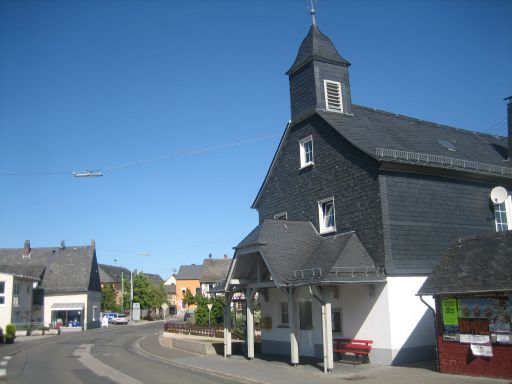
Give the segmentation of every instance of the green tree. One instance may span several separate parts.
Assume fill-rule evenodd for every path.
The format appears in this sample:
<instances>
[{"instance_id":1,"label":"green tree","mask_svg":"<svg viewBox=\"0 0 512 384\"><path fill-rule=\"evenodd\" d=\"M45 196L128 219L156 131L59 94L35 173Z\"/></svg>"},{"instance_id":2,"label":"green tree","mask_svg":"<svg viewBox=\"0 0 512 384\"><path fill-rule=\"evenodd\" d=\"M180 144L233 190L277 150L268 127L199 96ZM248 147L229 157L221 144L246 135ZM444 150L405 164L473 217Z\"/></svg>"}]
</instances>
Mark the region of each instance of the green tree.
<instances>
[{"instance_id":1,"label":"green tree","mask_svg":"<svg viewBox=\"0 0 512 384\"><path fill-rule=\"evenodd\" d=\"M153 305L153 301L154 292L152 284L148 278L141 272L133 275L133 302L140 303L141 309L151 309Z\"/></svg>"},{"instance_id":2,"label":"green tree","mask_svg":"<svg viewBox=\"0 0 512 384\"><path fill-rule=\"evenodd\" d=\"M184 304L187 305L187 309L190 305L195 304L195 298L191 291L187 288L187 289L182 299Z\"/></svg>"},{"instance_id":3,"label":"green tree","mask_svg":"<svg viewBox=\"0 0 512 384\"><path fill-rule=\"evenodd\" d=\"M118 307L116 301L116 294L114 289L112 285L108 284L107 284L102 287L101 292L101 307L102 311L113 311L117 310Z\"/></svg>"},{"instance_id":4,"label":"green tree","mask_svg":"<svg viewBox=\"0 0 512 384\"><path fill-rule=\"evenodd\" d=\"M207 305L210 301L202 295L200 294L196 294L195 299L196 308L195 315L196 324L199 325L204 326L208 325L208 309Z\"/></svg>"},{"instance_id":5,"label":"green tree","mask_svg":"<svg viewBox=\"0 0 512 384\"><path fill-rule=\"evenodd\" d=\"M166 291L163 283L158 284L160 285L153 285L152 288L152 306L156 308L160 308L163 303L167 303L167 293Z\"/></svg>"},{"instance_id":6,"label":"green tree","mask_svg":"<svg viewBox=\"0 0 512 384\"><path fill-rule=\"evenodd\" d=\"M195 302L197 306L196 313L196 323L199 325L207 326L209 321L209 314L210 316L210 325L216 325L223 324L224 318L224 311L225 301L222 296L217 296L210 298L206 298L201 295L196 295ZM208 304L212 304L212 308L210 314L208 308Z\"/></svg>"}]
</instances>

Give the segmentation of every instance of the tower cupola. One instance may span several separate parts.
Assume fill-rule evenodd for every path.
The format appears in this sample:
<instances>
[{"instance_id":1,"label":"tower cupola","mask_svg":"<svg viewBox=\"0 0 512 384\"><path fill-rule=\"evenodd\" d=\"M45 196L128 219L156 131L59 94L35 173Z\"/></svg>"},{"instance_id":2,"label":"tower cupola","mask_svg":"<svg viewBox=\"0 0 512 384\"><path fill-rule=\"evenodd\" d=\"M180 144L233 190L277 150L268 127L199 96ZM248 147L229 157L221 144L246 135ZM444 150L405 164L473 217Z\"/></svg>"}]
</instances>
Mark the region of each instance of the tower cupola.
<instances>
[{"instance_id":1,"label":"tower cupola","mask_svg":"<svg viewBox=\"0 0 512 384\"><path fill-rule=\"evenodd\" d=\"M340 55L329 38L317 28L314 9L311 8L312 23L307 35L300 46L297 56L293 64L286 74L289 76L290 88L292 121L296 121L316 110L338 113L351 114L351 100L348 68L351 64Z\"/></svg>"}]
</instances>

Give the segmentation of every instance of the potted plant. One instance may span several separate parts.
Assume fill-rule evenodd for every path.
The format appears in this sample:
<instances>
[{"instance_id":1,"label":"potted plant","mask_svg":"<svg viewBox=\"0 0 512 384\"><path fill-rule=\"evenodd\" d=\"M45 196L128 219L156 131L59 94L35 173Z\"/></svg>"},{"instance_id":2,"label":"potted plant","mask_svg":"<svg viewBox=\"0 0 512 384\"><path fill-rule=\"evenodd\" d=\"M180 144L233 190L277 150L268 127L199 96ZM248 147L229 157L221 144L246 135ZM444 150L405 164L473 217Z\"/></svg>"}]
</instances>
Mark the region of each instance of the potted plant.
<instances>
[{"instance_id":1,"label":"potted plant","mask_svg":"<svg viewBox=\"0 0 512 384\"><path fill-rule=\"evenodd\" d=\"M6 344L10 344L14 343L15 336L16 332L16 326L13 324L8 324L6 327L5 342Z\"/></svg>"}]
</instances>

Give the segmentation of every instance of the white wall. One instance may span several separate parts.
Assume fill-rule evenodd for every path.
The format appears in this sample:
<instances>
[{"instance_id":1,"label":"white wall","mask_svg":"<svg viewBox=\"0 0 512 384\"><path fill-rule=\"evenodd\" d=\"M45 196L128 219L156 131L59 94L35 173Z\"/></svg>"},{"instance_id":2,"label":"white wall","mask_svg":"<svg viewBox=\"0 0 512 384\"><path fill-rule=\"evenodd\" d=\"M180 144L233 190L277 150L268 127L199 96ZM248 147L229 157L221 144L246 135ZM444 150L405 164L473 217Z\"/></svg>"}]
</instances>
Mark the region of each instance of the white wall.
<instances>
[{"instance_id":1,"label":"white wall","mask_svg":"<svg viewBox=\"0 0 512 384\"><path fill-rule=\"evenodd\" d=\"M5 328L7 324L11 323L12 294L13 284L13 276L8 274L0 273L0 281L5 282L5 303L0 305L0 327L2 327L5 333Z\"/></svg>"},{"instance_id":2,"label":"white wall","mask_svg":"<svg viewBox=\"0 0 512 384\"><path fill-rule=\"evenodd\" d=\"M388 277L388 285L390 303L391 337L391 349L396 350L406 346L408 348L428 345L432 345L435 341L435 333L433 316L430 310L420 300L415 294L420 288L426 279L426 277ZM435 303L432 297L428 296L423 299L434 308Z\"/></svg>"},{"instance_id":3,"label":"white wall","mask_svg":"<svg viewBox=\"0 0 512 384\"><path fill-rule=\"evenodd\" d=\"M343 334L334 334L334 337L340 337L373 340L373 362L383 364L390 364L401 351L408 355L412 349L421 349L413 353L422 353L421 348L434 345L435 340L432 313L415 295L427 277L388 277L386 283L372 285L368 284L345 284L334 287L338 290L337 298L332 299L332 310L341 309ZM290 339L290 329L279 326L280 320L281 302L286 301L285 293L277 289L269 289L268 301L261 300L262 317L272 317L272 330L262 330L262 341L268 340L288 343ZM306 289L302 288L297 293L298 300L311 300L313 313L313 342L317 345L322 345L321 307L319 303L311 297ZM434 300L429 298L432 306Z\"/></svg>"},{"instance_id":4,"label":"white wall","mask_svg":"<svg viewBox=\"0 0 512 384\"><path fill-rule=\"evenodd\" d=\"M84 313L82 317L84 321L84 325L85 327L87 322L88 316L88 310L92 311L92 307L91 310L88 305L88 295L84 293L84 294L57 295L45 295L44 300L44 325L50 326L51 320L51 313L52 305L56 304L60 304L79 303L84 305ZM91 317L92 320L92 314Z\"/></svg>"}]
</instances>

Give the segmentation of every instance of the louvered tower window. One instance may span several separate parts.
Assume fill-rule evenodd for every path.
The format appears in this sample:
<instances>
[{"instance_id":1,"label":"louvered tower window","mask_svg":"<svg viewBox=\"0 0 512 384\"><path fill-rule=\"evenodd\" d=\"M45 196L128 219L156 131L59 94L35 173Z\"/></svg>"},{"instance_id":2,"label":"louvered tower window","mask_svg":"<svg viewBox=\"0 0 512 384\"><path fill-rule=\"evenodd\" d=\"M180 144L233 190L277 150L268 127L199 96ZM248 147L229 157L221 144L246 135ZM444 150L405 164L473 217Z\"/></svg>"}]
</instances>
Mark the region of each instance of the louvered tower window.
<instances>
[{"instance_id":1,"label":"louvered tower window","mask_svg":"<svg viewBox=\"0 0 512 384\"><path fill-rule=\"evenodd\" d=\"M342 96L341 91L341 83L327 80L324 80L324 86L326 109L328 111L339 112L343 112Z\"/></svg>"}]
</instances>

